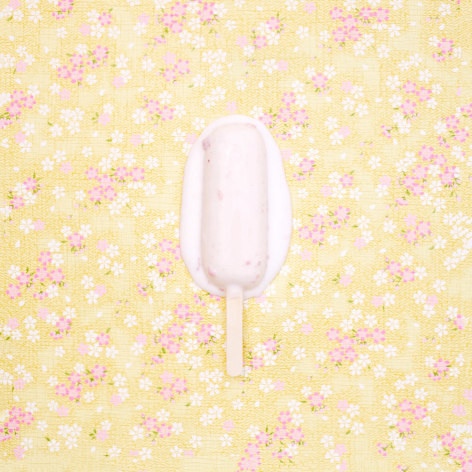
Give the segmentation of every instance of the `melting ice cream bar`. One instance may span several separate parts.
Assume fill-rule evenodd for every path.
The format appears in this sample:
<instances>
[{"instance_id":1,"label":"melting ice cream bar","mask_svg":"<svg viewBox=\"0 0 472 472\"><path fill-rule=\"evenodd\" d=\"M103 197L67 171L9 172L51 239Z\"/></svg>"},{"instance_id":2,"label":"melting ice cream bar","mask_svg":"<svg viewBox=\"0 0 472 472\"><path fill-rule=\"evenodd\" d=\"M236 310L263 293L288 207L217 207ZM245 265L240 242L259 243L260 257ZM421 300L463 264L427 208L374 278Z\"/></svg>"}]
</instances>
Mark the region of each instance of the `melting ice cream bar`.
<instances>
[{"instance_id":1,"label":"melting ice cream bar","mask_svg":"<svg viewBox=\"0 0 472 472\"><path fill-rule=\"evenodd\" d=\"M291 209L290 196L284 173L280 152L272 136L263 124L256 120L240 115L234 115L217 120L208 126L194 144L190 152L185 169L182 202L180 234L182 257L194 281L198 286L212 294L227 297L226 345L227 349L227 370L229 375L240 375L242 371L242 303L244 299L260 295L278 273L286 257L291 237Z\"/></svg>"}]
</instances>

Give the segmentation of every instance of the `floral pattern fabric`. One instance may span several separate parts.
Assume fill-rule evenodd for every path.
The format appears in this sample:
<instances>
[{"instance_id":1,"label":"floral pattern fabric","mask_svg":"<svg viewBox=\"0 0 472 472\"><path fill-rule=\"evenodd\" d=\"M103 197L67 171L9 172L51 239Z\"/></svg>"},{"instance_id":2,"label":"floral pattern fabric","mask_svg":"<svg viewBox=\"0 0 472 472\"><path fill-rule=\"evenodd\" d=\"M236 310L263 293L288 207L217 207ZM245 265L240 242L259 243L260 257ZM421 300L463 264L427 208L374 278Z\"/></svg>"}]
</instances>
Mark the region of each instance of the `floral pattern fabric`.
<instances>
[{"instance_id":1,"label":"floral pattern fabric","mask_svg":"<svg viewBox=\"0 0 472 472\"><path fill-rule=\"evenodd\" d=\"M2 242L0 273L0 470L17 471L313 471L472 472L472 375L471 334L472 164L471 3L463 0L236 0L232 1L152 0L4 0L0 5L0 219ZM183 169L189 149L204 127L216 118L237 112L260 119L270 130L282 151L294 209L293 232L289 255L279 275L261 297L245 302L244 376L234 379L225 375L225 301L201 291L192 281L180 256L178 230Z\"/></svg>"}]
</instances>

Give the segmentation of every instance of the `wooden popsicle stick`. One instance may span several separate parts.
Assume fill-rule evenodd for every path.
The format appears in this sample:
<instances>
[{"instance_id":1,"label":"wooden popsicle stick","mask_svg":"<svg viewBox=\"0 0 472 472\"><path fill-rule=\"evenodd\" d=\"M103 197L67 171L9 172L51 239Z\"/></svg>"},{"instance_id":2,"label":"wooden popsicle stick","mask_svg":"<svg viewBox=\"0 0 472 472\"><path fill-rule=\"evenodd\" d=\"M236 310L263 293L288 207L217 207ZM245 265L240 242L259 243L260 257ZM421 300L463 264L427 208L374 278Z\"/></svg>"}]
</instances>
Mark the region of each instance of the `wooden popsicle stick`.
<instances>
[{"instance_id":1,"label":"wooden popsicle stick","mask_svg":"<svg viewBox=\"0 0 472 472\"><path fill-rule=\"evenodd\" d=\"M226 288L226 309L227 313L226 328L226 363L228 376L237 376L242 375L243 359L243 298L243 293L241 287L232 285Z\"/></svg>"}]
</instances>

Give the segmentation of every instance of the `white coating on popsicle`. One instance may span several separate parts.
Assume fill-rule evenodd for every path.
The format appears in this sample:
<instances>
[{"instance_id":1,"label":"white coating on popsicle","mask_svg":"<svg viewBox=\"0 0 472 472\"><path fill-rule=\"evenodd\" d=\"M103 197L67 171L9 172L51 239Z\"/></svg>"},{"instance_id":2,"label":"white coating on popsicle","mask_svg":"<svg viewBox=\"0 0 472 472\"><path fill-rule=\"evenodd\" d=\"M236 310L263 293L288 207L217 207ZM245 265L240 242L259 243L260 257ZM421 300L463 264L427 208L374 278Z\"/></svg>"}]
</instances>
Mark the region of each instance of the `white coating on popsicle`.
<instances>
[{"instance_id":1,"label":"white coating on popsicle","mask_svg":"<svg viewBox=\"0 0 472 472\"><path fill-rule=\"evenodd\" d=\"M207 127L193 145L189 154L185 168L182 198L180 232L180 248L182 257L196 285L214 295L225 296L225 291L223 287L219 287L208 278L202 265L202 211L204 176L204 166L205 150L202 142L215 130L224 125L238 123L254 125L262 138L266 151L267 179L267 263L265 273L256 285L244 291L244 298L260 296L265 289L278 273L285 260L290 243L292 223L291 198L285 176L280 150L267 128L260 121L241 115L233 115L216 120Z\"/></svg>"}]
</instances>

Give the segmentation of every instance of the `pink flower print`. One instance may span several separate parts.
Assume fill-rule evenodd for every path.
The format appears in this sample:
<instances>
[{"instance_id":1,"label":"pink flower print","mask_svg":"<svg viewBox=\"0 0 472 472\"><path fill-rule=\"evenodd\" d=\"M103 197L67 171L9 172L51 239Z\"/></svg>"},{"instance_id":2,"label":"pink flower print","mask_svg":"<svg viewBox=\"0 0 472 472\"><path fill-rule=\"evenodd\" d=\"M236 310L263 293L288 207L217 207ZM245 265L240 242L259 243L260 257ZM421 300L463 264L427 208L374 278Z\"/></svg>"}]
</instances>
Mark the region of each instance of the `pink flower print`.
<instances>
[{"instance_id":1,"label":"pink flower print","mask_svg":"<svg viewBox=\"0 0 472 472\"><path fill-rule=\"evenodd\" d=\"M464 462L460 465L462 465L462 468L460 472L472 472L472 458L468 458L467 462Z\"/></svg>"},{"instance_id":2,"label":"pink flower print","mask_svg":"<svg viewBox=\"0 0 472 472\"><path fill-rule=\"evenodd\" d=\"M335 210L334 215L338 221L347 221L349 218L350 213L350 209L345 207L341 207L341 206L336 210Z\"/></svg>"},{"instance_id":3,"label":"pink flower print","mask_svg":"<svg viewBox=\"0 0 472 472\"><path fill-rule=\"evenodd\" d=\"M177 308L174 311L174 313L178 315L179 317L184 319L188 316L189 312L189 305L187 305L179 304ZM165 242L163 241L167 241L167 240L163 240L161 243L161 244Z\"/></svg>"},{"instance_id":4,"label":"pink flower print","mask_svg":"<svg viewBox=\"0 0 472 472\"><path fill-rule=\"evenodd\" d=\"M188 64L189 66L189 62L190 61L186 60L179 59L177 63L176 68L177 72L181 75L183 75L189 72L190 70Z\"/></svg>"},{"instance_id":5,"label":"pink flower print","mask_svg":"<svg viewBox=\"0 0 472 472\"><path fill-rule=\"evenodd\" d=\"M177 77L176 71L173 69L168 69L170 68L166 69L162 72L162 76L164 77L166 81L171 82L175 81Z\"/></svg>"},{"instance_id":6,"label":"pink flower print","mask_svg":"<svg viewBox=\"0 0 472 472\"><path fill-rule=\"evenodd\" d=\"M15 195L11 200L10 204L16 211L19 207L20 208L25 205L23 198L17 195Z\"/></svg>"},{"instance_id":7,"label":"pink flower print","mask_svg":"<svg viewBox=\"0 0 472 472\"><path fill-rule=\"evenodd\" d=\"M416 108L417 104L411 100L407 99L400 107L402 110L405 116L410 117L414 116L416 113Z\"/></svg>"},{"instance_id":8,"label":"pink flower print","mask_svg":"<svg viewBox=\"0 0 472 472\"><path fill-rule=\"evenodd\" d=\"M14 454L17 460L18 459L22 459L24 456L25 450L22 446L18 446L14 448Z\"/></svg>"},{"instance_id":9,"label":"pink flower print","mask_svg":"<svg viewBox=\"0 0 472 472\"><path fill-rule=\"evenodd\" d=\"M10 115L12 117L16 116L21 114L21 106L20 104L16 102L13 102L8 105L7 104L6 110Z\"/></svg>"},{"instance_id":10,"label":"pink flower print","mask_svg":"<svg viewBox=\"0 0 472 472\"><path fill-rule=\"evenodd\" d=\"M157 419L149 417L146 417L143 422L142 424L147 431L150 431L157 430Z\"/></svg>"},{"instance_id":11,"label":"pink flower print","mask_svg":"<svg viewBox=\"0 0 472 472\"><path fill-rule=\"evenodd\" d=\"M362 7L359 12L359 16L364 22L368 22L372 15L374 14L371 8L369 7Z\"/></svg>"},{"instance_id":12,"label":"pink flower print","mask_svg":"<svg viewBox=\"0 0 472 472\"><path fill-rule=\"evenodd\" d=\"M13 330L17 328L19 325L19 323L17 319L15 318L10 318L8 321L8 327Z\"/></svg>"},{"instance_id":13,"label":"pink flower print","mask_svg":"<svg viewBox=\"0 0 472 472\"><path fill-rule=\"evenodd\" d=\"M328 78L322 73L318 73L313 76L312 77L311 79L316 90L316 91L320 91L324 89L326 86Z\"/></svg>"},{"instance_id":14,"label":"pink flower print","mask_svg":"<svg viewBox=\"0 0 472 472\"><path fill-rule=\"evenodd\" d=\"M111 13L107 12L102 12L98 18L101 25L104 26L111 24Z\"/></svg>"},{"instance_id":15,"label":"pink flower print","mask_svg":"<svg viewBox=\"0 0 472 472\"><path fill-rule=\"evenodd\" d=\"M185 16L187 7L187 4L182 2L178 2L171 7L171 11L172 15L174 15L178 17L182 17Z\"/></svg>"},{"instance_id":16,"label":"pink flower print","mask_svg":"<svg viewBox=\"0 0 472 472\"><path fill-rule=\"evenodd\" d=\"M301 110L297 110L292 113L292 119L298 124L302 124L302 125L308 120L308 116L306 112L307 111L303 109Z\"/></svg>"},{"instance_id":17,"label":"pink flower print","mask_svg":"<svg viewBox=\"0 0 472 472\"><path fill-rule=\"evenodd\" d=\"M394 276L401 273L401 264L397 262L393 261L392 261L388 264L387 268L392 276Z\"/></svg>"},{"instance_id":18,"label":"pink flower print","mask_svg":"<svg viewBox=\"0 0 472 472\"><path fill-rule=\"evenodd\" d=\"M273 435L273 439L277 441L282 441L288 436L288 432L286 427L285 425L281 426L283 427L277 426Z\"/></svg>"},{"instance_id":19,"label":"pink flower print","mask_svg":"<svg viewBox=\"0 0 472 472\"><path fill-rule=\"evenodd\" d=\"M38 181L35 179L31 177L28 177L23 183L24 186L26 190L31 191L36 190L38 187Z\"/></svg>"},{"instance_id":20,"label":"pink flower print","mask_svg":"<svg viewBox=\"0 0 472 472\"><path fill-rule=\"evenodd\" d=\"M409 433L411 430L410 426L411 428L412 421L405 418L401 418L397 423L396 425L400 433Z\"/></svg>"},{"instance_id":21,"label":"pink flower print","mask_svg":"<svg viewBox=\"0 0 472 472\"><path fill-rule=\"evenodd\" d=\"M150 100L146 103L145 107L148 111L149 114L160 113L161 110L159 101L155 100Z\"/></svg>"},{"instance_id":22,"label":"pink flower print","mask_svg":"<svg viewBox=\"0 0 472 472\"><path fill-rule=\"evenodd\" d=\"M158 429L159 435L162 438L171 436L172 429L171 425L168 425L164 423L162 423Z\"/></svg>"},{"instance_id":23,"label":"pink flower print","mask_svg":"<svg viewBox=\"0 0 472 472\"><path fill-rule=\"evenodd\" d=\"M144 180L144 176L145 170L142 168L134 167L133 169L129 171L129 175L131 176L132 180L136 182L137 181Z\"/></svg>"},{"instance_id":24,"label":"pink flower print","mask_svg":"<svg viewBox=\"0 0 472 472\"><path fill-rule=\"evenodd\" d=\"M187 381L188 380L179 378L174 382L173 387L176 393L180 394L186 391L187 391Z\"/></svg>"},{"instance_id":25,"label":"pink flower print","mask_svg":"<svg viewBox=\"0 0 472 472\"><path fill-rule=\"evenodd\" d=\"M343 10L337 6L334 8L329 12L333 20L338 20L343 19L342 14L343 16Z\"/></svg>"},{"instance_id":26,"label":"pink flower print","mask_svg":"<svg viewBox=\"0 0 472 472\"><path fill-rule=\"evenodd\" d=\"M79 400L81 396L82 388L80 385L69 386L67 393L69 400L74 401L74 400L77 401Z\"/></svg>"},{"instance_id":27,"label":"pink flower print","mask_svg":"<svg viewBox=\"0 0 472 472\"><path fill-rule=\"evenodd\" d=\"M399 404L398 407L403 411L409 411L412 407L412 403L411 401L407 399L403 399Z\"/></svg>"},{"instance_id":28,"label":"pink flower print","mask_svg":"<svg viewBox=\"0 0 472 472\"><path fill-rule=\"evenodd\" d=\"M355 26L352 26L349 30L348 34L348 38L354 41L356 41L360 40L362 35L361 34L360 30Z\"/></svg>"},{"instance_id":29,"label":"pink flower print","mask_svg":"<svg viewBox=\"0 0 472 472\"><path fill-rule=\"evenodd\" d=\"M168 333L170 336L181 337L183 334L183 325L180 325L176 323L173 323L170 328L169 327Z\"/></svg>"},{"instance_id":30,"label":"pink flower print","mask_svg":"<svg viewBox=\"0 0 472 472\"><path fill-rule=\"evenodd\" d=\"M244 47L248 45L248 41L246 37L244 36L239 36L236 41L236 45L241 46L239 47Z\"/></svg>"},{"instance_id":31,"label":"pink flower print","mask_svg":"<svg viewBox=\"0 0 472 472\"><path fill-rule=\"evenodd\" d=\"M165 13L164 13L160 19L164 26L169 27L170 27L174 20L173 19L174 16L169 12Z\"/></svg>"},{"instance_id":32,"label":"pink flower print","mask_svg":"<svg viewBox=\"0 0 472 472\"><path fill-rule=\"evenodd\" d=\"M317 392L314 393L308 396L308 399L312 408L318 408L322 406L323 404L324 399L325 399L323 395Z\"/></svg>"},{"instance_id":33,"label":"pink flower print","mask_svg":"<svg viewBox=\"0 0 472 472\"><path fill-rule=\"evenodd\" d=\"M99 334L98 334L96 339L100 346L107 345L109 344L110 339L110 335L106 333L101 333Z\"/></svg>"},{"instance_id":34,"label":"pink flower print","mask_svg":"<svg viewBox=\"0 0 472 472\"><path fill-rule=\"evenodd\" d=\"M292 421L292 419L291 415L289 411L281 411L278 417L278 421L282 423L284 425Z\"/></svg>"},{"instance_id":35,"label":"pink flower print","mask_svg":"<svg viewBox=\"0 0 472 472\"><path fill-rule=\"evenodd\" d=\"M93 167L89 167L85 172L86 175L88 179L96 179L99 177L99 173L98 169Z\"/></svg>"},{"instance_id":36,"label":"pink flower print","mask_svg":"<svg viewBox=\"0 0 472 472\"><path fill-rule=\"evenodd\" d=\"M102 379L104 378L106 373L106 369L105 366L97 365L95 365L91 370L90 372L93 377L98 379Z\"/></svg>"},{"instance_id":37,"label":"pink flower print","mask_svg":"<svg viewBox=\"0 0 472 472\"><path fill-rule=\"evenodd\" d=\"M404 91L407 93L415 93L416 91L416 83L412 82L413 81L408 80L403 86Z\"/></svg>"},{"instance_id":38,"label":"pink flower print","mask_svg":"<svg viewBox=\"0 0 472 472\"><path fill-rule=\"evenodd\" d=\"M351 28L356 27L356 26L359 22L359 20L351 15L349 15L343 19L344 26L345 30L349 31Z\"/></svg>"},{"instance_id":39,"label":"pink flower print","mask_svg":"<svg viewBox=\"0 0 472 472\"><path fill-rule=\"evenodd\" d=\"M449 40L445 38L444 38L439 41L437 46L440 50L442 54L448 54L452 51L453 45L454 44L453 40Z\"/></svg>"},{"instance_id":40,"label":"pink flower print","mask_svg":"<svg viewBox=\"0 0 472 472\"><path fill-rule=\"evenodd\" d=\"M95 188L88 190L89 197L92 202L100 202L100 201L102 198L102 192L101 188L97 187L93 187Z\"/></svg>"},{"instance_id":41,"label":"pink flower print","mask_svg":"<svg viewBox=\"0 0 472 472\"><path fill-rule=\"evenodd\" d=\"M174 110L174 109L169 107L166 105L165 104L161 110L161 116L160 116L163 121L165 121L173 119L174 115L173 116Z\"/></svg>"},{"instance_id":42,"label":"pink flower print","mask_svg":"<svg viewBox=\"0 0 472 472\"><path fill-rule=\"evenodd\" d=\"M464 329L465 325L465 319L462 315L460 313L454 321L454 323L457 329L460 330Z\"/></svg>"},{"instance_id":43,"label":"pink flower print","mask_svg":"<svg viewBox=\"0 0 472 472\"><path fill-rule=\"evenodd\" d=\"M450 455L451 458L457 461L463 461L467 456L467 452L462 446L459 446L451 448Z\"/></svg>"},{"instance_id":44,"label":"pink flower print","mask_svg":"<svg viewBox=\"0 0 472 472\"><path fill-rule=\"evenodd\" d=\"M116 191L115 190L111 185L104 187L102 185L101 190L101 194L103 197L104 198L108 200L113 201L117 195Z\"/></svg>"},{"instance_id":45,"label":"pink flower print","mask_svg":"<svg viewBox=\"0 0 472 472\"><path fill-rule=\"evenodd\" d=\"M447 433L440 436L442 446L450 449L453 445L453 443L456 439L451 433Z\"/></svg>"},{"instance_id":46,"label":"pink flower print","mask_svg":"<svg viewBox=\"0 0 472 472\"><path fill-rule=\"evenodd\" d=\"M173 379L173 374L170 372L166 371L160 376L164 384L166 384L171 383Z\"/></svg>"},{"instance_id":47,"label":"pink flower print","mask_svg":"<svg viewBox=\"0 0 472 472\"><path fill-rule=\"evenodd\" d=\"M299 443L303 440L304 436L304 435L302 432L301 427L299 427L295 429L291 429L289 433L289 438L294 441L298 443Z\"/></svg>"},{"instance_id":48,"label":"pink flower print","mask_svg":"<svg viewBox=\"0 0 472 472\"><path fill-rule=\"evenodd\" d=\"M105 46L97 45L97 46L93 52L98 61L107 59L106 58L108 53L108 48Z\"/></svg>"},{"instance_id":49,"label":"pink flower print","mask_svg":"<svg viewBox=\"0 0 472 472\"><path fill-rule=\"evenodd\" d=\"M160 394L161 394L164 400L170 400L173 396L173 392L171 387L169 386L165 386L160 390Z\"/></svg>"},{"instance_id":50,"label":"pink flower print","mask_svg":"<svg viewBox=\"0 0 472 472\"><path fill-rule=\"evenodd\" d=\"M285 103L289 108L291 104L295 103L295 94L292 92L285 92L281 100L284 104Z\"/></svg>"},{"instance_id":51,"label":"pink flower print","mask_svg":"<svg viewBox=\"0 0 472 472\"><path fill-rule=\"evenodd\" d=\"M267 351L276 351L277 347L277 342L274 340L276 339L268 339L264 344L265 347Z\"/></svg>"},{"instance_id":52,"label":"pink flower print","mask_svg":"<svg viewBox=\"0 0 472 472\"><path fill-rule=\"evenodd\" d=\"M431 234L431 228L430 230L431 224L432 223L428 222L420 221L416 227L416 230L419 236L424 237Z\"/></svg>"},{"instance_id":53,"label":"pink flower print","mask_svg":"<svg viewBox=\"0 0 472 472\"><path fill-rule=\"evenodd\" d=\"M263 36L257 35L254 40L254 46L257 48L261 48L267 46L267 40L265 36Z\"/></svg>"},{"instance_id":54,"label":"pink flower print","mask_svg":"<svg viewBox=\"0 0 472 472\"><path fill-rule=\"evenodd\" d=\"M354 340L348 336L346 334L343 338L338 340L342 348L348 348L354 345Z\"/></svg>"},{"instance_id":55,"label":"pink flower print","mask_svg":"<svg viewBox=\"0 0 472 472\"><path fill-rule=\"evenodd\" d=\"M34 230L36 231L40 231L44 229L45 225L44 221L40 220L36 220L33 224L34 226Z\"/></svg>"},{"instance_id":56,"label":"pink flower print","mask_svg":"<svg viewBox=\"0 0 472 472\"><path fill-rule=\"evenodd\" d=\"M278 119L282 122L288 122L291 117L291 113L290 108L286 107L287 108L280 108L279 110Z\"/></svg>"},{"instance_id":57,"label":"pink flower print","mask_svg":"<svg viewBox=\"0 0 472 472\"><path fill-rule=\"evenodd\" d=\"M314 161L304 158L302 162L299 165L300 169L302 173L308 173L313 171L314 167Z\"/></svg>"},{"instance_id":58,"label":"pink flower print","mask_svg":"<svg viewBox=\"0 0 472 472\"><path fill-rule=\"evenodd\" d=\"M165 349L169 348L169 346L172 341L172 337L167 334L162 334L161 336L157 338L157 342L162 345L163 348Z\"/></svg>"},{"instance_id":59,"label":"pink flower print","mask_svg":"<svg viewBox=\"0 0 472 472\"><path fill-rule=\"evenodd\" d=\"M416 179L425 179L427 178L428 168L425 166L418 165L413 169L412 174Z\"/></svg>"},{"instance_id":60,"label":"pink flower print","mask_svg":"<svg viewBox=\"0 0 472 472\"><path fill-rule=\"evenodd\" d=\"M456 167L446 167L442 173L440 174L441 182L443 185L447 186L451 186L454 184L456 169Z\"/></svg>"},{"instance_id":61,"label":"pink flower print","mask_svg":"<svg viewBox=\"0 0 472 472\"><path fill-rule=\"evenodd\" d=\"M340 331L339 329L331 328L330 329L327 333L328 338L331 340L339 340L340 338Z\"/></svg>"},{"instance_id":62,"label":"pink flower print","mask_svg":"<svg viewBox=\"0 0 472 472\"><path fill-rule=\"evenodd\" d=\"M420 88L420 89L416 91L416 94L420 102L426 101L427 100L431 97L432 91L423 87Z\"/></svg>"},{"instance_id":63,"label":"pink flower print","mask_svg":"<svg viewBox=\"0 0 472 472\"><path fill-rule=\"evenodd\" d=\"M85 60L85 56L77 53L74 53L69 59L74 68L78 68L84 65Z\"/></svg>"},{"instance_id":64,"label":"pink flower print","mask_svg":"<svg viewBox=\"0 0 472 472\"><path fill-rule=\"evenodd\" d=\"M374 296L372 299L372 304L377 308L383 305L384 301L382 296Z\"/></svg>"},{"instance_id":65,"label":"pink flower print","mask_svg":"<svg viewBox=\"0 0 472 472\"><path fill-rule=\"evenodd\" d=\"M385 341L385 335L386 331L378 328L375 328L369 336L371 336L374 343L377 343Z\"/></svg>"},{"instance_id":66,"label":"pink flower print","mask_svg":"<svg viewBox=\"0 0 472 472\"><path fill-rule=\"evenodd\" d=\"M447 371L448 369L449 371L448 365L449 367L449 361L441 359L439 359L434 365L434 366L437 370L438 373L442 373Z\"/></svg>"},{"instance_id":67,"label":"pink flower print","mask_svg":"<svg viewBox=\"0 0 472 472\"><path fill-rule=\"evenodd\" d=\"M389 19L389 15L388 17L389 11L389 10L381 8L378 8L375 16L376 16L378 22L382 22L390 20Z\"/></svg>"},{"instance_id":68,"label":"pink flower print","mask_svg":"<svg viewBox=\"0 0 472 472\"><path fill-rule=\"evenodd\" d=\"M367 328L361 328L357 331L356 335L361 342L363 342L367 341L367 340L370 335L370 334Z\"/></svg>"},{"instance_id":69,"label":"pink flower print","mask_svg":"<svg viewBox=\"0 0 472 472\"><path fill-rule=\"evenodd\" d=\"M101 440L102 441L107 439L108 438L108 434L107 430L103 429L102 429L97 432L97 439Z\"/></svg>"},{"instance_id":70,"label":"pink flower print","mask_svg":"<svg viewBox=\"0 0 472 472\"><path fill-rule=\"evenodd\" d=\"M84 238L83 236L76 232L71 235L69 235L67 239L70 241L70 246L73 248L81 248Z\"/></svg>"},{"instance_id":71,"label":"pink flower print","mask_svg":"<svg viewBox=\"0 0 472 472\"><path fill-rule=\"evenodd\" d=\"M246 448L245 451L250 457L253 456L255 456L259 454L259 445L256 443L248 443Z\"/></svg>"},{"instance_id":72,"label":"pink flower print","mask_svg":"<svg viewBox=\"0 0 472 472\"><path fill-rule=\"evenodd\" d=\"M275 31L279 30L281 25L280 19L275 17L272 17L266 22L270 30Z\"/></svg>"},{"instance_id":73,"label":"pink flower print","mask_svg":"<svg viewBox=\"0 0 472 472\"><path fill-rule=\"evenodd\" d=\"M41 251L40 255L38 258L38 262L43 265L46 265L52 262L52 259L50 251Z\"/></svg>"},{"instance_id":74,"label":"pink flower print","mask_svg":"<svg viewBox=\"0 0 472 472\"><path fill-rule=\"evenodd\" d=\"M259 431L256 436L256 440L258 445L265 445L269 443L270 441L270 435L263 431Z\"/></svg>"},{"instance_id":75,"label":"pink flower print","mask_svg":"<svg viewBox=\"0 0 472 472\"><path fill-rule=\"evenodd\" d=\"M65 383L61 383L61 384L56 385L55 390L57 395L66 396L68 393L68 389Z\"/></svg>"},{"instance_id":76,"label":"pink flower print","mask_svg":"<svg viewBox=\"0 0 472 472\"><path fill-rule=\"evenodd\" d=\"M81 380L81 374L76 372L71 372L73 373L69 374L68 378L72 385L79 384ZM63 383L62 385L64 385Z\"/></svg>"},{"instance_id":77,"label":"pink flower print","mask_svg":"<svg viewBox=\"0 0 472 472\"><path fill-rule=\"evenodd\" d=\"M467 131L466 129L461 129L455 133L454 139L460 142L465 142L465 141L470 135Z\"/></svg>"},{"instance_id":78,"label":"pink flower print","mask_svg":"<svg viewBox=\"0 0 472 472\"><path fill-rule=\"evenodd\" d=\"M350 174L344 174L340 181L343 187L348 187L352 186L353 182L353 176Z\"/></svg>"},{"instance_id":79,"label":"pink flower print","mask_svg":"<svg viewBox=\"0 0 472 472\"><path fill-rule=\"evenodd\" d=\"M209 342L211 335L211 325L209 324L203 324L205 325L201 325L199 330L196 334L196 338L200 343L204 343L205 344Z\"/></svg>"},{"instance_id":80,"label":"pink flower print","mask_svg":"<svg viewBox=\"0 0 472 472\"><path fill-rule=\"evenodd\" d=\"M24 380L25 379L19 378L14 382L14 387L15 389L20 390L24 389L24 388L26 384Z\"/></svg>"},{"instance_id":81,"label":"pink flower print","mask_svg":"<svg viewBox=\"0 0 472 472\"><path fill-rule=\"evenodd\" d=\"M17 276L16 279L20 285L20 286L24 285L28 285L31 281L31 276L25 273L26 272L21 272L20 275Z\"/></svg>"},{"instance_id":82,"label":"pink flower print","mask_svg":"<svg viewBox=\"0 0 472 472\"><path fill-rule=\"evenodd\" d=\"M422 419L426 416L427 412L427 409L424 407L420 405L416 405L415 407L411 409L411 411L414 416L416 420Z\"/></svg>"},{"instance_id":83,"label":"pink flower print","mask_svg":"<svg viewBox=\"0 0 472 472\"><path fill-rule=\"evenodd\" d=\"M404 269L400 271L400 276L402 277L402 281L405 282L410 282L415 280L414 276L415 274L413 270L409 268L404 268Z\"/></svg>"},{"instance_id":84,"label":"pink flower print","mask_svg":"<svg viewBox=\"0 0 472 472\"><path fill-rule=\"evenodd\" d=\"M115 170L114 177L119 181L125 181L127 174L128 176L128 171L127 167L119 167Z\"/></svg>"},{"instance_id":85,"label":"pink flower print","mask_svg":"<svg viewBox=\"0 0 472 472\"><path fill-rule=\"evenodd\" d=\"M82 81L83 77L83 69L79 69L74 67L70 70L69 77L72 83L79 83Z\"/></svg>"},{"instance_id":86,"label":"pink flower print","mask_svg":"<svg viewBox=\"0 0 472 472\"><path fill-rule=\"evenodd\" d=\"M252 358L251 363L254 370L256 370L264 366L264 363L262 358L257 356Z\"/></svg>"},{"instance_id":87,"label":"pink flower print","mask_svg":"<svg viewBox=\"0 0 472 472\"><path fill-rule=\"evenodd\" d=\"M415 243L417 240L417 235L416 233L412 228L404 233L404 236L406 240L409 244Z\"/></svg>"},{"instance_id":88,"label":"pink flower print","mask_svg":"<svg viewBox=\"0 0 472 472\"><path fill-rule=\"evenodd\" d=\"M19 133L16 133L14 137L15 137L15 141L18 143L22 143L26 139L26 135L22 132L17 132Z\"/></svg>"},{"instance_id":89,"label":"pink flower print","mask_svg":"<svg viewBox=\"0 0 472 472\"><path fill-rule=\"evenodd\" d=\"M35 278L33 279L40 281L40 282L44 282L46 278L47 278L49 273L47 268L44 266L36 269L36 271L33 277Z\"/></svg>"},{"instance_id":90,"label":"pink flower print","mask_svg":"<svg viewBox=\"0 0 472 472\"><path fill-rule=\"evenodd\" d=\"M274 121L272 115L268 113L264 113L260 119L260 121L268 127L272 127L274 123Z\"/></svg>"},{"instance_id":91,"label":"pink flower print","mask_svg":"<svg viewBox=\"0 0 472 472\"><path fill-rule=\"evenodd\" d=\"M344 358L350 362L352 362L358 357L358 353L351 347L347 348L344 353Z\"/></svg>"}]
</instances>

